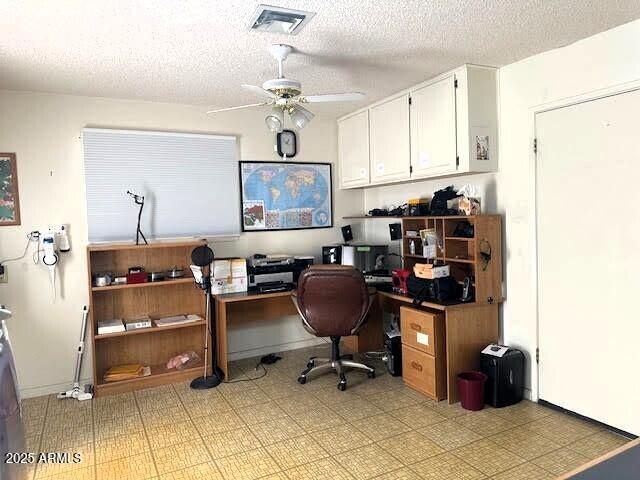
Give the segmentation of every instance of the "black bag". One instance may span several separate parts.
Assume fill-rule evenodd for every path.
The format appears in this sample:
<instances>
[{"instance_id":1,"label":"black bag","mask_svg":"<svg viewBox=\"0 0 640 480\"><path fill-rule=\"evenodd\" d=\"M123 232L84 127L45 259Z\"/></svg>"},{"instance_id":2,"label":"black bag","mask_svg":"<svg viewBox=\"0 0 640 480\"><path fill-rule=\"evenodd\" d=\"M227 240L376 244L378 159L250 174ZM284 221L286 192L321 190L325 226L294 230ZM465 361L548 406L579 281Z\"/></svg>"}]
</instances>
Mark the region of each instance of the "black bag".
<instances>
[{"instance_id":1,"label":"black bag","mask_svg":"<svg viewBox=\"0 0 640 480\"><path fill-rule=\"evenodd\" d=\"M458 211L454 209L449 209L447 206L447 201L462 196L457 194L452 185L443 189L436 191L433 196L430 203L430 215L438 216L449 215L458 215Z\"/></svg>"},{"instance_id":2,"label":"black bag","mask_svg":"<svg viewBox=\"0 0 640 480\"><path fill-rule=\"evenodd\" d=\"M433 281L416 277L414 273L412 272L407 279L407 293L414 299L412 304L418 305L424 301L430 300L434 298Z\"/></svg>"},{"instance_id":3,"label":"black bag","mask_svg":"<svg viewBox=\"0 0 640 480\"><path fill-rule=\"evenodd\" d=\"M449 302L460 299L461 291L461 287L453 277L449 276L431 280L416 277L412 272L407 279L407 290L409 295L414 299L412 304L418 305L424 301L434 301L440 303Z\"/></svg>"}]
</instances>

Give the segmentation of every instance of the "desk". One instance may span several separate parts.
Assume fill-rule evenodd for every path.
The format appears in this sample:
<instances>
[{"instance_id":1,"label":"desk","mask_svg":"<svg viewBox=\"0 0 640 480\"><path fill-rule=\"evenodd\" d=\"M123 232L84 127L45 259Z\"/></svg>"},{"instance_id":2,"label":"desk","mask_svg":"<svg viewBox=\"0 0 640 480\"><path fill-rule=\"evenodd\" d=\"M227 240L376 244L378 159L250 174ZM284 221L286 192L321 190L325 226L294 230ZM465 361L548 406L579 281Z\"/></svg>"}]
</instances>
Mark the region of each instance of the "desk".
<instances>
[{"instance_id":1,"label":"desk","mask_svg":"<svg viewBox=\"0 0 640 480\"><path fill-rule=\"evenodd\" d=\"M459 401L456 378L457 373L467 370L475 370L479 368L480 352L487 344L498 342L498 304L459 304L447 306L430 302L423 302L417 309L444 312L445 317L447 388L447 396L449 403L455 403ZM240 322L244 320L269 320L298 313L291 299L291 292L263 293L265 294L243 292L235 294L215 295L215 317L217 337L217 357L219 366L228 378L227 358L228 354L227 331L228 324ZM413 306L411 298L400 294L378 291L370 312L368 322L356 336L344 337L344 345L353 352L381 350L383 337L382 319L384 311L398 315L400 306Z\"/></svg>"},{"instance_id":2,"label":"desk","mask_svg":"<svg viewBox=\"0 0 640 480\"><path fill-rule=\"evenodd\" d=\"M399 315L400 306L409 306L420 310L437 311L445 314L446 363L447 397L449 405L459 401L456 376L460 372L470 370L478 370L480 366L480 352L487 344L498 342L498 304L484 304L470 303L466 304L444 305L423 301L419 307L412 306L413 299L407 296L394 293L378 291L379 310Z\"/></svg>"},{"instance_id":3,"label":"desk","mask_svg":"<svg viewBox=\"0 0 640 480\"><path fill-rule=\"evenodd\" d=\"M215 304L214 308L217 338L217 353L218 365L225 374L225 378L229 379L228 360L228 349L227 332L229 324L239 323L243 321L270 320L292 315L298 315L298 312L291 298L292 292L262 293L245 292L232 294L214 295ZM373 303L366 326L362 328L357 336L343 337L344 345L352 351L357 352L373 351L382 349L382 312L378 309L377 301ZM302 364L301 370L305 368Z\"/></svg>"}]
</instances>

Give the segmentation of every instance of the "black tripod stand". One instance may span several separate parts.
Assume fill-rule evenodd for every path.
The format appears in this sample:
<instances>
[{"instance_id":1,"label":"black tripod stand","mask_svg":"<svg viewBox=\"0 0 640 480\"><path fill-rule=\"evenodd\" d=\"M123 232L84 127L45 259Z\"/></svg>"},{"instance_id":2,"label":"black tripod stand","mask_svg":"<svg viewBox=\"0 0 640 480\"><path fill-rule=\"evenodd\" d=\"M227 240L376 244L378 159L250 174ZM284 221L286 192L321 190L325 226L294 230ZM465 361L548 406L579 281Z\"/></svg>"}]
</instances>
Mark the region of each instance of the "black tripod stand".
<instances>
[{"instance_id":1,"label":"black tripod stand","mask_svg":"<svg viewBox=\"0 0 640 480\"><path fill-rule=\"evenodd\" d=\"M204 346L204 369L203 376L193 380L190 385L192 389L207 389L216 387L224 380L224 374L217 364L216 339L216 334L215 327L212 327L211 314L211 284L210 265L214 258L213 251L207 246L201 246L194 249L191 256L194 265L191 266L197 286L202 289L206 296L206 301L205 316L206 326ZM209 336L212 340L211 365L211 375L208 374Z\"/></svg>"},{"instance_id":2,"label":"black tripod stand","mask_svg":"<svg viewBox=\"0 0 640 480\"><path fill-rule=\"evenodd\" d=\"M139 245L139 239L141 236L145 244L149 244L148 243L140 227L142 211L143 211L145 196L140 196L129 191L126 193L133 198L136 205L140 205L137 222L136 237L136 245Z\"/></svg>"}]
</instances>

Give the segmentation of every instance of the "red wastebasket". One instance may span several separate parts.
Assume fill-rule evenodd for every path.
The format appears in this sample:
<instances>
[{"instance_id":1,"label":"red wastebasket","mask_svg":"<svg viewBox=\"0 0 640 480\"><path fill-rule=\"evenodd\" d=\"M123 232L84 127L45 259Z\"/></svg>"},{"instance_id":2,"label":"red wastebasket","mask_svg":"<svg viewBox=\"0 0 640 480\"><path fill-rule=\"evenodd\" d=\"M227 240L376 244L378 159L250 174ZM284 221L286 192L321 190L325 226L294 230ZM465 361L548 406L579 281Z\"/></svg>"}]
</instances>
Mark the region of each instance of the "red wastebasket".
<instances>
[{"instance_id":1,"label":"red wastebasket","mask_svg":"<svg viewBox=\"0 0 640 480\"><path fill-rule=\"evenodd\" d=\"M457 375L457 382L460 400L463 408L468 410L475 411L483 409L484 405L484 385L488 377L484 373L477 371L471 371L467 372L463 372Z\"/></svg>"}]
</instances>

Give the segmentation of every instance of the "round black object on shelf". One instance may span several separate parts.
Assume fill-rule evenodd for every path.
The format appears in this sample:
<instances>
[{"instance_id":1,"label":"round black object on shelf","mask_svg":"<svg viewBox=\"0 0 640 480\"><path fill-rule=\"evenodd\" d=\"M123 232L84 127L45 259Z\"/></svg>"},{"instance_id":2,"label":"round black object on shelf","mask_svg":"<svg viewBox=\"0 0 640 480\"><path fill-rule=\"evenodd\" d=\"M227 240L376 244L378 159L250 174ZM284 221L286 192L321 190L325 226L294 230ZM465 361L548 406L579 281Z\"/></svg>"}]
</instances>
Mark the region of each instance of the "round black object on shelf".
<instances>
[{"instance_id":1,"label":"round black object on shelf","mask_svg":"<svg viewBox=\"0 0 640 480\"><path fill-rule=\"evenodd\" d=\"M210 247L206 246L199 246L194 248L191 254L191 258L193 263L197 266L202 267L209 265L214 259L214 252Z\"/></svg>"}]
</instances>

